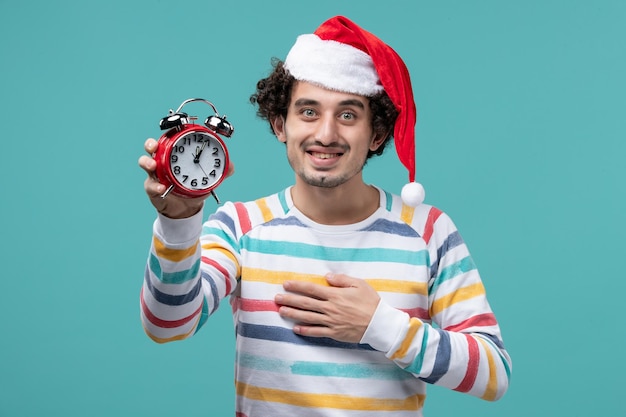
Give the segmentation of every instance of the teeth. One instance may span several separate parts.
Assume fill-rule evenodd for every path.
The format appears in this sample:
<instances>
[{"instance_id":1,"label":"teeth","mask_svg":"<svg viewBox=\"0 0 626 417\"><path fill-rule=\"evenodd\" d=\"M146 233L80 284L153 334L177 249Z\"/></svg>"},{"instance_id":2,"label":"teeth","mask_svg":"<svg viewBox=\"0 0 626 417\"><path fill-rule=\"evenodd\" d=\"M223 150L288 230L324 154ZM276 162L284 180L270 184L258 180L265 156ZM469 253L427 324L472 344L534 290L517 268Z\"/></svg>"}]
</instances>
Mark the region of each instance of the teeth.
<instances>
[{"instance_id":1,"label":"teeth","mask_svg":"<svg viewBox=\"0 0 626 417\"><path fill-rule=\"evenodd\" d=\"M323 153L317 153L313 152L312 155L317 158L322 159L329 159L337 156L337 154Z\"/></svg>"}]
</instances>

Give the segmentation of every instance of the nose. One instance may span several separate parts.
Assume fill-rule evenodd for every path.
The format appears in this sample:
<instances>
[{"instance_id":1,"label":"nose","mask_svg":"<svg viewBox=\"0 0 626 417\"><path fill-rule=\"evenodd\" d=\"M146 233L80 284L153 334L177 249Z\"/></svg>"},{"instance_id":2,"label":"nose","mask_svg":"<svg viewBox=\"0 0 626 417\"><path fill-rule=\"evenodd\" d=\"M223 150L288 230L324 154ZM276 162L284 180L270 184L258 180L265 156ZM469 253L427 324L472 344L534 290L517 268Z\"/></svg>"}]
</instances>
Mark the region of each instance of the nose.
<instances>
[{"instance_id":1,"label":"nose","mask_svg":"<svg viewBox=\"0 0 626 417\"><path fill-rule=\"evenodd\" d=\"M327 145L333 143L337 140L338 132L337 122L334 117L325 115L319 118L317 123L314 137L316 141L322 144Z\"/></svg>"}]
</instances>

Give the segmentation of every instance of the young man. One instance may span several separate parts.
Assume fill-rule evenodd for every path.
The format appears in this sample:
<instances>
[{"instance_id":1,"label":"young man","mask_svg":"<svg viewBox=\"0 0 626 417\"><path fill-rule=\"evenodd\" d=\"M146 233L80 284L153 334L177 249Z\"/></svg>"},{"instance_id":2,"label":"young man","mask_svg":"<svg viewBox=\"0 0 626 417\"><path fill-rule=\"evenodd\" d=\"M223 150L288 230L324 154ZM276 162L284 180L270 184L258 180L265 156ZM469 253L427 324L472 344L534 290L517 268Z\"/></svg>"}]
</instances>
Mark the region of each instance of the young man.
<instances>
[{"instance_id":1,"label":"young man","mask_svg":"<svg viewBox=\"0 0 626 417\"><path fill-rule=\"evenodd\" d=\"M148 336L160 343L192 337L225 298L229 297L236 327L236 409L238 417L283 416L421 416L428 382L490 400L497 400L507 391L511 361L502 343L499 326L489 306L481 280L467 248L449 217L434 207L421 204L422 190L416 182L404 187L402 198L363 182L362 169L368 157L380 153L393 135L400 160L409 169L409 181L414 181L414 140L415 110L408 71L399 56L382 41L344 17L335 17L322 24L314 34L300 36L284 61L276 64L272 74L259 82L251 101L259 106L258 114L269 122L278 140L285 144L288 159L296 175L294 185L271 196L244 203L226 203L202 223L202 199L160 198L165 188L154 179L155 160L143 155L138 163L149 174L144 186L158 213L141 298L142 321ZM151 155L156 142L150 138L144 148Z\"/></svg>"}]
</instances>

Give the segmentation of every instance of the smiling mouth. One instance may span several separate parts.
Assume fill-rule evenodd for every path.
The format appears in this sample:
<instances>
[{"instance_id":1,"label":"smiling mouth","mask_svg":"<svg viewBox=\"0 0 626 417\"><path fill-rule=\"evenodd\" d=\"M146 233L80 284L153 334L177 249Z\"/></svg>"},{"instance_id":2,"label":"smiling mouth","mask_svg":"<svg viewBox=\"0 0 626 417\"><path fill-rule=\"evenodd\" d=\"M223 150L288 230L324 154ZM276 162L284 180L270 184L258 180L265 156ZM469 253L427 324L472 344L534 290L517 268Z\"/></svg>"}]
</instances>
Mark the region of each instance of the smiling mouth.
<instances>
[{"instance_id":1,"label":"smiling mouth","mask_svg":"<svg viewBox=\"0 0 626 417\"><path fill-rule=\"evenodd\" d=\"M316 158L321 159L330 159L338 157L344 154L342 153L328 153L312 152L308 152L310 155Z\"/></svg>"}]
</instances>

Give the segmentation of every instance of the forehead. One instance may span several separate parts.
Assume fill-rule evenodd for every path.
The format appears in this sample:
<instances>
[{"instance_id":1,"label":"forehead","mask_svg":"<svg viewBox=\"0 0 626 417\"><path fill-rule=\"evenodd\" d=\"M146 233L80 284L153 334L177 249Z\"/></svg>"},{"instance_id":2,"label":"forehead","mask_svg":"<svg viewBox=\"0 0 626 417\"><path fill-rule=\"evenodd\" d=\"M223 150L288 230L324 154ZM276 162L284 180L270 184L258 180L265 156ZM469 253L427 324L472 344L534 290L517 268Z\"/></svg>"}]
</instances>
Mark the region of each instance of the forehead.
<instances>
[{"instance_id":1,"label":"forehead","mask_svg":"<svg viewBox=\"0 0 626 417\"><path fill-rule=\"evenodd\" d=\"M369 102L369 98L364 96L360 95L332 90L307 82L297 80L294 84L291 95L291 105L297 105L300 103L305 103L310 104L317 103L320 105L353 105L367 109Z\"/></svg>"}]
</instances>

